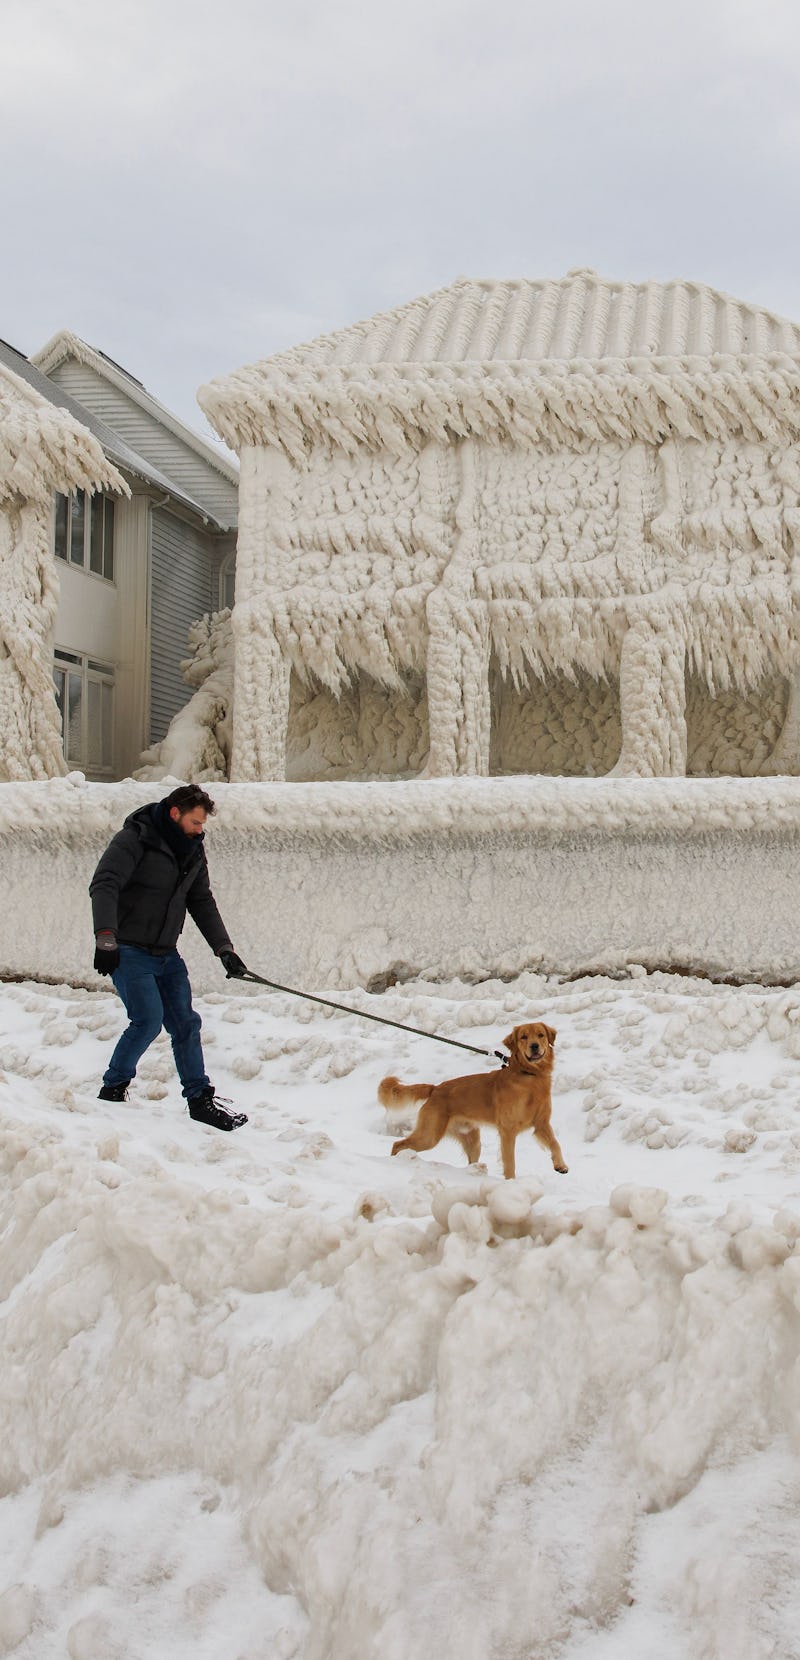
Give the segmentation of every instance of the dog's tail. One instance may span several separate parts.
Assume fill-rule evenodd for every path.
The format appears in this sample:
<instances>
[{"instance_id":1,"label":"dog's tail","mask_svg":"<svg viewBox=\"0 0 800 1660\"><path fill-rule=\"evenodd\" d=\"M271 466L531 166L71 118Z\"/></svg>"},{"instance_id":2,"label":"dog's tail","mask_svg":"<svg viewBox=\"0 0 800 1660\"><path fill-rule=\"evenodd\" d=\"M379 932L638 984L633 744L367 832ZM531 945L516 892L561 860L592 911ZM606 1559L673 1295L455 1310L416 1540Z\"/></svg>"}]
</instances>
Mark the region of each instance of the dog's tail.
<instances>
[{"instance_id":1,"label":"dog's tail","mask_svg":"<svg viewBox=\"0 0 800 1660\"><path fill-rule=\"evenodd\" d=\"M378 1101L387 1111L403 1109L415 1103L420 1103L426 1100L435 1086L430 1083L403 1084L394 1076L387 1076L378 1085Z\"/></svg>"}]
</instances>

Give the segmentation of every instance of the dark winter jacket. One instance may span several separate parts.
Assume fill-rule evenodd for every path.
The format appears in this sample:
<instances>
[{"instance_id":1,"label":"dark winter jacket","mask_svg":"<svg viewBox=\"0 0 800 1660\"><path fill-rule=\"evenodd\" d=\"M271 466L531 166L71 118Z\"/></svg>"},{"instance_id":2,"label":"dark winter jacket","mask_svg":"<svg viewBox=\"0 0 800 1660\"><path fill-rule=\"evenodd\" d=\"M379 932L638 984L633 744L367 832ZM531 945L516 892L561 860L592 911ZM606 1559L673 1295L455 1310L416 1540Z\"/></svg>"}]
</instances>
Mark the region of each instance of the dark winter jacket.
<instances>
[{"instance_id":1,"label":"dark winter jacket","mask_svg":"<svg viewBox=\"0 0 800 1660\"><path fill-rule=\"evenodd\" d=\"M233 949L212 894L202 834L194 839L185 862L180 864L175 852L158 828L158 804L150 804L130 814L101 857L90 883L94 931L112 930L120 943L140 946L162 955L175 947L188 911L214 953Z\"/></svg>"}]
</instances>

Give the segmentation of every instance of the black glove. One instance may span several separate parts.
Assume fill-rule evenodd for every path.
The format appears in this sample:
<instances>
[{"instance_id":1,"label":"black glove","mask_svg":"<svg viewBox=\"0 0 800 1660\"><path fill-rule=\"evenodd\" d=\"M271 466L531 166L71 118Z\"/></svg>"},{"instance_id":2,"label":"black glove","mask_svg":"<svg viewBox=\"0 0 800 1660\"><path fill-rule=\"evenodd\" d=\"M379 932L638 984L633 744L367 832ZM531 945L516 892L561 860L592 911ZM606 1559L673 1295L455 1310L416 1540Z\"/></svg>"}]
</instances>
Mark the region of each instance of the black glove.
<instances>
[{"instance_id":1,"label":"black glove","mask_svg":"<svg viewBox=\"0 0 800 1660\"><path fill-rule=\"evenodd\" d=\"M119 967L120 957L116 937L112 930L101 930L96 935L96 947L94 959L94 968L98 973L111 975Z\"/></svg>"},{"instance_id":2,"label":"black glove","mask_svg":"<svg viewBox=\"0 0 800 1660\"><path fill-rule=\"evenodd\" d=\"M228 978L245 978L249 971L240 957L233 950L224 950L218 953Z\"/></svg>"}]
</instances>

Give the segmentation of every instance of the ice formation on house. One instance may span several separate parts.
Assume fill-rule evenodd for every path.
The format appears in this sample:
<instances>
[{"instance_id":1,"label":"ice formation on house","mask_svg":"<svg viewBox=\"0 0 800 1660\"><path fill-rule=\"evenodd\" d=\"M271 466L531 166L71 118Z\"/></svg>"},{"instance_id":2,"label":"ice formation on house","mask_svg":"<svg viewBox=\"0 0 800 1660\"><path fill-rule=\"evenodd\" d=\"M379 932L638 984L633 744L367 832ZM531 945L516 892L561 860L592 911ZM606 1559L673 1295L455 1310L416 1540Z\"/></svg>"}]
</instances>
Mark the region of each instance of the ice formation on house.
<instances>
[{"instance_id":1,"label":"ice formation on house","mask_svg":"<svg viewBox=\"0 0 800 1660\"><path fill-rule=\"evenodd\" d=\"M164 739L144 752L134 776L140 780L159 780L165 777L178 777L198 782L207 782L227 779L230 770L233 669L233 643L229 608L198 619L189 630L189 657L179 666L187 683L197 689L173 719Z\"/></svg>"},{"instance_id":2,"label":"ice formation on house","mask_svg":"<svg viewBox=\"0 0 800 1660\"><path fill-rule=\"evenodd\" d=\"M800 772L797 603L800 544L800 328L696 283L613 283L580 269L559 281L458 281L438 292L210 383L200 392L200 406L241 459L232 777L241 780L540 772L650 774Z\"/></svg>"},{"instance_id":3,"label":"ice formation on house","mask_svg":"<svg viewBox=\"0 0 800 1660\"><path fill-rule=\"evenodd\" d=\"M0 364L0 668L0 781L50 778L66 772L52 676L52 635L58 595L58 581L52 543L53 493L101 486L128 494L126 485L89 432L64 410L57 409L17 375Z\"/></svg>"}]
</instances>

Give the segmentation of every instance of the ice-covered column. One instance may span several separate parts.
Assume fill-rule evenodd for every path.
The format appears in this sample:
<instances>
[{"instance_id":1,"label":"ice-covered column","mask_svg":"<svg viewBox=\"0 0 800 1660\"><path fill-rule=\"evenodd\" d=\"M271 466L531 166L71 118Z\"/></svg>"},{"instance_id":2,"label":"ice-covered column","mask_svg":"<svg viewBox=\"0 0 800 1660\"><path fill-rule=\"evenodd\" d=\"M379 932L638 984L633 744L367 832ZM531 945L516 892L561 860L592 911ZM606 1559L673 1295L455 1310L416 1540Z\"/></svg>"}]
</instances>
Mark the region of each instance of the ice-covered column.
<instances>
[{"instance_id":1,"label":"ice-covered column","mask_svg":"<svg viewBox=\"0 0 800 1660\"><path fill-rule=\"evenodd\" d=\"M686 771L687 739L685 716L685 647L677 618L665 607L651 606L633 614L622 643L620 671L620 693L622 740L620 757L612 771L616 776L684 776Z\"/></svg>"},{"instance_id":2,"label":"ice-covered column","mask_svg":"<svg viewBox=\"0 0 800 1660\"><path fill-rule=\"evenodd\" d=\"M6 501L0 508L0 717L0 782L51 778L66 773L52 675L52 635L58 596L57 576L50 550L51 507L40 502Z\"/></svg>"},{"instance_id":3,"label":"ice-covered column","mask_svg":"<svg viewBox=\"0 0 800 1660\"><path fill-rule=\"evenodd\" d=\"M489 772L490 709L489 686L489 636L488 613L485 604L460 598L448 589L439 588L430 595L426 606L429 635L427 662L427 681L430 745L429 759L426 771L429 776L482 775Z\"/></svg>"},{"instance_id":4,"label":"ice-covered column","mask_svg":"<svg viewBox=\"0 0 800 1660\"><path fill-rule=\"evenodd\" d=\"M489 769L490 713L489 672L490 642L488 612L485 603L474 598L474 573L478 552L477 441L466 438L459 447L460 485L455 510L455 531L453 555L440 584L428 597L426 609L428 629L427 678L430 749L427 774L433 776L488 774Z\"/></svg>"},{"instance_id":5,"label":"ice-covered column","mask_svg":"<svg viewBox=\"0 0 800 1660\"><path fill-rule=\"evenodd\" d=\"M239 531L237 542L236 601L232 616L234 643L234 677L231 779L237 781L283 780L285 776L286 743L289 708L290 665L284 655L275 624L289 551L293 468L286 456L274 450L249 446L241 451Z\"/></svg>"}]
</instances>

